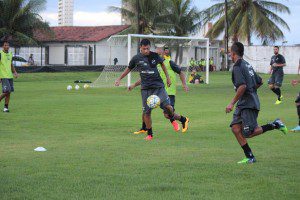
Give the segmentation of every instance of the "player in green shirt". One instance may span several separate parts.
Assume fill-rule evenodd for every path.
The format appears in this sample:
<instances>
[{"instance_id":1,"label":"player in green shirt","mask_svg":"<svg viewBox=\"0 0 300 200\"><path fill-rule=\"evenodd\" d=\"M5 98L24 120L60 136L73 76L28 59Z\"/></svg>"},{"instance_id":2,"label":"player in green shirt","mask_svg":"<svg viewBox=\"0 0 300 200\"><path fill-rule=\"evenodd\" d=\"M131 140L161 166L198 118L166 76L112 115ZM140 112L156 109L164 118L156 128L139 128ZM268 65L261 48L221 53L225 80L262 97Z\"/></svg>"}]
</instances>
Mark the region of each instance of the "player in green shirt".
<instances>
[{"instance_id":1,"label":"player in green shirt","mask_svg":"<svg viewBox=\"0 0 300 200\"><path fill-rule=\"evenodd\" d=\"M0 96L0 101L5 98L5 104L3 112L9 112L8 105L9 107L10 96L11 92L14 92L14 86L13 81L14 75L16 79L18 76L18 75L12 63L12 57L13 59L12 52L9 52L9 42L5 41L4 41L2 46L3 48L0 52L0 77L2 85L2 93Z\"/></svg>"}]
</instances>

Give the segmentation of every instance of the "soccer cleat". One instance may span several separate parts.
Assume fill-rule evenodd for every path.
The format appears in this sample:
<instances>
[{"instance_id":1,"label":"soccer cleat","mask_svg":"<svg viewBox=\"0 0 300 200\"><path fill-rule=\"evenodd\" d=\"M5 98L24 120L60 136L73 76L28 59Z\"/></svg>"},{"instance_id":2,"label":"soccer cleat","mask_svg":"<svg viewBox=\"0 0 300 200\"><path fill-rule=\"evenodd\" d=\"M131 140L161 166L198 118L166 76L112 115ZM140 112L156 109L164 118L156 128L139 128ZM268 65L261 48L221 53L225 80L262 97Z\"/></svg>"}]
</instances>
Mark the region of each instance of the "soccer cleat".
<instances>
[{"instance_id":1,"label":"soccer cleat","mask_svg":"<svg viewBox=\"0 0 300 200\"><path fill-rule=\"evenodd\" d=\"M189 118L186 117L186 121L183 123L182 124L182 133L184 133L188 130Z\"/></svg>"},{"instance_id":2,"label":"soccer cleat","mask_svg":"<svg viewBox=\"0 0 300 200\"><path fill-rule=\"evenodd\" d=\"M256 161L255 157L251 158L245 158L242 160L236 163L241 164L252 164L256 162Z\"/></svg>"},{"instance_id":3,"label":"soccer cleat","mask_svg":"<svg viewBox=\"0 0 300 200\"><path fill-rule=\"evenodd\" d=\"M288 132L288 130L286 126L280 119L276 119L272 124L276 127L275 128L279 130L285 134L289 133Z\"/></svg>"},{"instance_id":4,"label":"soccer cleat","mask_svg":"<svg viewBox=\"0 0 300 200\"><path fill-rule=\"evenodd\" d=\"M281 102L283 100L283 96L281 94L280 99Z\"/></svg>"},{"instance_id":5,"label":"soccer cleat","mask_svg":"<svg viewBox=\"0 0 300 200\"><path fill-rule=\"evenodd\" d=\"M9 112L9 109L8 108L4 108L3 111L4 112Z\"/></svg>"},{"instance_id":6,"label":"soccer cleat","mask_svg":"<svg viewBox=\"0 0 300 200\"><path fill-rule=\"evenodd\" d=\"M282 101L280 100L276 100L275 105L278 105L282 103Z\"/></svg>"},{"instance_id":7,"label":"soccer cleat","mask_svg":"<svg viewBox=\"0 0 300 200\"><path fill-rule=\"evenodd\" d=\"M140 129L140 130L133 133L137 135L138 134L142 134L147 133L147 130Z\"/></svg>"},{"instance_id":8,"label":"soccer cleat","mask_svg":"<svg viewBox=\"0 0 300 200\"><path fill-rule=\"evenodd\" d=\"M173 121L172 124L173 127L176 132L178 132L180 129L179 124L175 121Z\"/></svg>"},{"instance_id":9,"label":"soccer cleat","mask_svg":"<svg viewBox=\"0 0 300 200\"><path fill-rule=\"evenodd\" d=\"M300 125L299 125L294 128L289 131L291 132L296 132L300 131Z\"/></svg>"},{"instance_id":10,"label":"soccer cleat","mask_svg":"<svg viewBox=\"0 0 300 200\"><path fill-rule=\"evenodd\" d=\"M153 137L152 135L148 135L145 139L145 140L150 141L154 138Z\"/></svg>"}]
</instances>

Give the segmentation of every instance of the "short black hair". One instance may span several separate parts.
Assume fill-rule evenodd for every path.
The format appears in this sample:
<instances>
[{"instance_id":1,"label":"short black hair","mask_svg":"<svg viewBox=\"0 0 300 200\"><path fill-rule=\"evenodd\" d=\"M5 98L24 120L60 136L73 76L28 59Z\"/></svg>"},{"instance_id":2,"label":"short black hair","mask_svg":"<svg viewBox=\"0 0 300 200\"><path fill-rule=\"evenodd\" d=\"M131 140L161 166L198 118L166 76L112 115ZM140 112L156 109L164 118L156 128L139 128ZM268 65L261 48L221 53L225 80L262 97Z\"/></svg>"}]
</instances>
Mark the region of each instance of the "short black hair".
<instances>
[{"instance_id":1,"label":"short black hair","mask_svg":"<svg viewBox=\"0 0 300 200\"><path fill-rule=\"evenodd\" d=\"M237 55L242 57L244 54L244 45L240 42L236 42L232 45L231 50L232 51L237 54Z\"/></svg>"},{"instance_id":2,"label":"short black hair","mask_svg":"<svg viewBox=\"0 0 300 200\"><path fill-rule=\"evenodd\" d=\"M4 46L5 43L8 43L9 45L9 41L5 40L3 41L1 41L1 46Z\"/></svg>"},{"instance_id":3,"label":"short black hair","mask_svg":"<svg viewBox=\"0 0 300 200\"><path fill-rule=\"evenodd\" d=\"M279 51L279 46L274 46L275 49L276 47Z\"/></svg>"},{"instance_id":4,"label":"short black hair","mask_svg":"<svg viewBox=\"0 0 300 200\"><path fill-rule=\"evenodd\" d=\"M169 50L169 48L170 47L166 46L165 45L164 50Z\"/></svg>"},{"instance_id":5,"label":"short black hair","mask_svg":"<svg viewBox=\"0 0 300 200\"><path fill-rule=\"evenodd\" d=\"M151 43L149 39L142 39L140 43L140 46L146 46L151 45Z\"/></svg>"}]
</instances>

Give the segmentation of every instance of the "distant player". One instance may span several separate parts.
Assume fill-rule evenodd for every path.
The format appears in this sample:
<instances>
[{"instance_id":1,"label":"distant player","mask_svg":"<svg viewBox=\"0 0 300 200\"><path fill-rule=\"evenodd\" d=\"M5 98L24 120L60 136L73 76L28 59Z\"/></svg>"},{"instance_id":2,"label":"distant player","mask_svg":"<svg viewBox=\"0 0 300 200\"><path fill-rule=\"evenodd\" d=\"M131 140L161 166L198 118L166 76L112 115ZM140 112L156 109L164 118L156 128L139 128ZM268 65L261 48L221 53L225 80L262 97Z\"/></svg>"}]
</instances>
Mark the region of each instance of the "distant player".
<instances>
[{"instance_id":1,"label":"distant player","mask_svg":"<svg viewBox=\"0 0 300 200\"><path fill-rule=\"evenodd\" d=\"M269 86L270 89L277 95L277 99L275 103L277 105L281 104L282 103L283 95L282 97L280 86L281 88L284 76L284 74L283 67L286 66L286 62L284 57L280 54L279 53L279 48L280 47L276 46L274 48L274 54L271 59L270 66L271 64L270 71L271 76L268 82Z\"/></svg>"},{"instance_id":2,"label":"distant player","mask_svg":"<svg viewBox=\"0 0 300 200\"><path fill-rule=\"evenodd\" d=\"M131 59L129 65L121 75L115 82L115 85L118 86L120 85L120 81L133 69L137 67L140 72L140 76L141 78L140 82L141 86L141 91L143 107L143 120L146 125L148 136L144 139L148 140L152 140L153 138L152 122L151 117L151 108L147 104L147 98L151 95L156 95L160 98L161 102L160 107L169 115L170 119L180 120L181 116L174 113L173 109L170 103L170 100L164 87L164 84L162 79L157 68L157 64L161 64L163 70L166 76L168 88L171 84L170 78L168 74L167 70L163 63L164 60L156 53L150 51L151 44L148 39L143 39L140 43L140 52ZM188 120L186 120L186 124L188 124Z\"/></svg>"},{"instance_id":3,"label":"distant player","mask_svg":"<svg viewBox=\"0 0 300 200\"><path fill-rule=\"evenodd\" d=\"M17 79L18 75L12 63L12 52L9 51L10 45L9 47L9 42L5 41L4 40L3 45L2 44L3 49L0 53L0 77L2 85L2 93L0 97L0 101L5 98L5 103L4 107L3 112L9 112L9 108L10 96L11 92L14 92L14 85L13 81L14 75Z\"/></svg>"},{"instance_id":4,"label":"distant player","mask_svg":"<svg viewBox=\"0 0 300 200\"><path fill-rule=\"evenodd\" d=\"M297 107L298 121L298 126L294 127L296 128L291 129L292 132L300 131L300 91L295 101L296 107ZM292 80L291 84L294 86L295 86L300 83L300 80ZM300 60L299 58L298 74L299 76L300 68Z\"/></svg>"},{"instance_id":5,"label":"distant player","mask_svg":"<svg viewBox=\"0 0 300 200\"><path fill-rule=\"evenodd\" d=\"M247 142L247 138L251 138L257 136L266 132L274 129L278 129L284 133L287 134L287 129L281 120L277 119L273 122L262 126L258 126L257 119L260 108L260 104L259 99L257 93L257 89L263 84L261 79L255 72L250 64L243 60L244 51L244 47L242 43L237 42L232 45L231 50L231 56L234 63L232 74L232 81L234 86L236 90L236 94L230 103L226 108L226 113L230 113L233 109L235 104L237 103L235 111L233 115L233 120L230 126L238 142L244 151L246 158L237 163L252 163L257 162Z\"/></svg>"},{"instance_id":6,"label":"distant player","mask_svg":"<svg viewBox=\"0 0 300 200\"><path fill-rule=\"evenodd\" d=\"M172 62L169 52L169 48L164 48L164 52L161 48L157 48L156 52L162 57L165 59L163 63L167 70L170 77L172 83L170 87L167 86L167 80L165 75L161 67L161 65L158 65L159 72L162 79L165 85L165 88L168 95L170 99L170 103L173 108L174 112L175 110L175 96L177 91L176 86L176 74L179 74L182 84L183 87L186 92L190 91L189 90L188 86L186 85L186 81L185 76L180 67L176 65L176 64L173 60ZM180 128L178 124L174 118L170 118L168 113L165 110L164 113L165 118L169 119L173 127L176 132L180 130ZM185 117L182 116L179 121L181 122L182 126L182 132L184 133L186 132L188 127L186 126L189 119ZM137 134L146 133L147 131L145 122L142 123L142 128L138 131L134 132L134 134ZM140 81L137 81L137 82L129 87L129 90L131 90L135 88L135 87L139 85Z\"/></svg>"}]
</instances>

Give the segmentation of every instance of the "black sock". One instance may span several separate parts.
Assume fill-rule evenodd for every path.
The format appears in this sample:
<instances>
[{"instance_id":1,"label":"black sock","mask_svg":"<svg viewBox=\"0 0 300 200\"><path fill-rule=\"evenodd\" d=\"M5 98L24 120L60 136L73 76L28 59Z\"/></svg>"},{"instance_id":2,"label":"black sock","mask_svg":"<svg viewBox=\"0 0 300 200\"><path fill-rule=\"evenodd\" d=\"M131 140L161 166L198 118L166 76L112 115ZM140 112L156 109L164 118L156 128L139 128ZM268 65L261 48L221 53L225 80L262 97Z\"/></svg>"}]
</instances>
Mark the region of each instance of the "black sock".
<instances>
[{"instance_id":1,"label":"black sock","mask_svg":"<svg viewBox=\"0 0 300 200\"><path fill-rule=\"evenodd\" d=\"M151 136L153 135L152 128L151 128L146 131L148 131L148 135L152 135Z\"/></svg>"},{"instance_id":2,"label":"black sock","mask_svg":"<svg viewBox=\"0 0 300 200\"><path fill-rule=\"evenodd\" d=\"M147 130L146 127L145 121L144 123L143 121L141 130Z\"/></svg>"},{"instance_id":3,"label":"black sock","mask_svg":"<svg viewBox=\"0 0 300 200\"><path fill-rule=\"evenodd\" d=\"M270 89L277 95L278 95L277 92L276 88L272 88L274 89Z\"/></svg>"},{"instance_id":4,"label":"black sock","mask_svg":"<svg viewBox=\"0 0 300 200\"><path fill-rule=\"evenodd\" d=\"M268 131L276 129L274 128L276 127L272 124L268 124L261 126L264 134L266 132Z\"/></svg>"},{"instance_id":5,"label":"black sock","mask_svg":"<svg viewBox=\"0 0 300 200\"><path fill-rule=\"evenodd\" d=\"M186 122L186 118L182 116L181 115L179 120L181 123L185 123Z\"/></svg>"},{"instance_id":6,"label":"black sock","mask_svg":"<svg viewBox=\"0 0 300 200\"><path fill-rule=\"evenodd\" d=\"M170 118L170 122L173 123L175 121L174 117L172 118Z\"/></svg>"},{"instance_id":7,"label":"black sock","mask_svg":"<svg viewBox=\"0 0 300 200\"><path fill-rule=\"evenodd\" d=\"M278 96L278 100L281 100L281 97L280 99L281 95L281 91L280 88L276 88L276 91Z\"/></svg>"},{"instance_id":8,"label":"black sock","mask_svg":"<svg viewBox=\"0 0 300 200\"><path fill-rule=\"evenodd\" d=\"M299 120L299 124L298 124L300 127L300 105L297 106L297 111Z\"/></svg>"},{"instance_id":9,"label":"black sock","mask_svg":"<svg viewBox=\"0 0 300 200\"><path fill-rule=\"evenodd\" d=\"M247 142L244 146L241 146L244 151L245 156L248 158L253 158L254 156Z\"/></svg>"},{"instance_id":10,"label":"black sock","mask_svg":"<svg viewBox=\"0 0 300 200\"><path fill-rule=\"evenodd\" d=\"M8 104L7 105L6 103L4 107L8 109Z\"/></svg>"}]
</instances>

